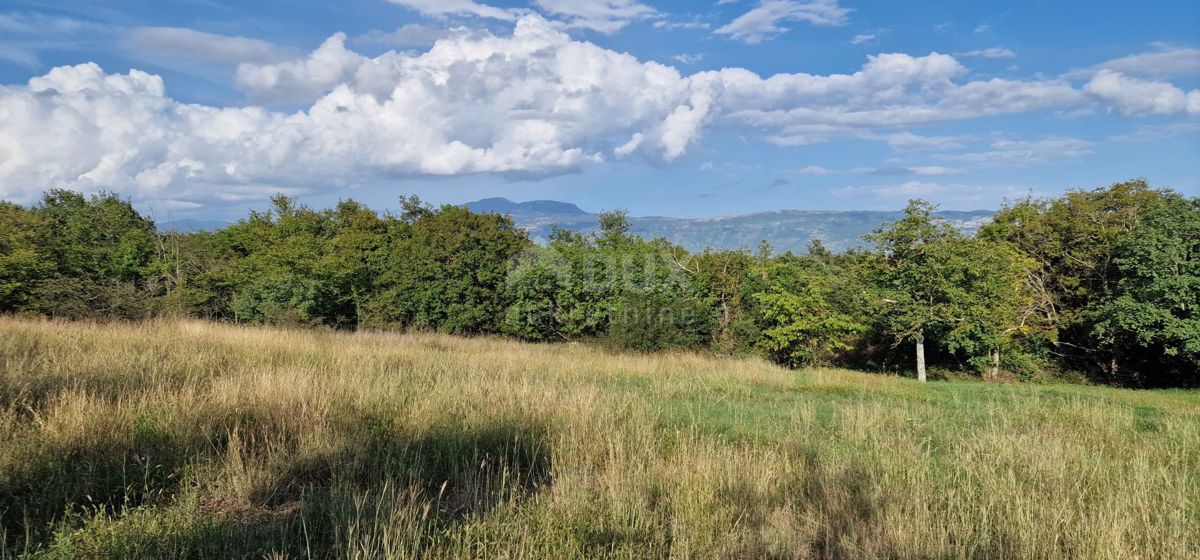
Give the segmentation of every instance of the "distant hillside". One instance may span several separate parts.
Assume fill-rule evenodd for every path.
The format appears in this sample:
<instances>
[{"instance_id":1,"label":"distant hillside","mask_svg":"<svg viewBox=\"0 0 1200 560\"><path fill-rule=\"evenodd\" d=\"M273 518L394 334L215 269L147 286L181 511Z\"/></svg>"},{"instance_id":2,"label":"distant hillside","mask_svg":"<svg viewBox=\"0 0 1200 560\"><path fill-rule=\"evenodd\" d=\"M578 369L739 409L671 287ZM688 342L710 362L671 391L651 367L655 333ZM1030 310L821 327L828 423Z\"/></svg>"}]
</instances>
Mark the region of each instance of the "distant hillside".
<instances>
[{"instance_id":1,"label":"distant hillside","mask_svg":"<svg viewBox=\"0 0 1200 560\"><path fill-rule=\"evenodd\" d=\"M163 232L167 232L172 231L181 233L185 233L197 231L214 231L229 226L230 222L215 220L189 219L181 219L157 224L158 231Z\"/></svg>"},{"instance_id":2,"label":"distant hillside","mask_svg":"<svg viewBox=\"0 0 1200 560\"><path fill-rule=\"evenodd\" d=\"M465 204L472 212L486 212L518 214L577 215L589 215L586 211L573 204L563 202L544 200L517 203L504 198L489 198Z\"/></svg>"},{"instance_id":3,"label":"distant hillside","mask_svg":"<svg viewBox=\"0 0 1200 560\"><path fill-rule=\"evenodd\" d=\"M811 239L818 238L831 249L840 251L863 245L862 237L885 223L902 217L901 211L828 211L781 210L741 215L692 219L661 217L630 217L634 232L645 237L662 237L696 252L707 247L734 249L742 247L755 248L761 240L766 240L778 251L804 252ZM503 198L492 198L465 204L473 211L511 214L518 226L529 232L535 240L544 241L555 225L577 231L592 231L598 226L598 216L580 209L573 204L551 201L513 202ZM972 234L991 219L992 211L943 211L936 214L966 233Z\"/></svg>"},{"instance_id":4,"label":"distant hillside","mask_svg":"<svg viewBox=\"0 0 1200 560\"><path fill-rule=\"evenodd\" d=\"M901 211L831 211L779 210L740 215L691 219L664 217L631 217L633 232L648 238L662 237L693 251L700 251L707 247L734 249L742 247L756 248L760 240L766 240L778 251L804 252L811 239L819 238L831 249L840 251L864 244L861 237L885 223L902 217ZM514 202L505 198L488 198L463 205L475 212L491 212L511 215L519 227L528 231L534 240L544 243L555 225L571 230L587 232L598 228L598 216L570 203L546 200ZM972 234L993 216L992 211L945 211L936 213L964 232ZM210 231L229 226L229 221L185 219L158 224L159 231Z\"/></svg>"}]
</instances>

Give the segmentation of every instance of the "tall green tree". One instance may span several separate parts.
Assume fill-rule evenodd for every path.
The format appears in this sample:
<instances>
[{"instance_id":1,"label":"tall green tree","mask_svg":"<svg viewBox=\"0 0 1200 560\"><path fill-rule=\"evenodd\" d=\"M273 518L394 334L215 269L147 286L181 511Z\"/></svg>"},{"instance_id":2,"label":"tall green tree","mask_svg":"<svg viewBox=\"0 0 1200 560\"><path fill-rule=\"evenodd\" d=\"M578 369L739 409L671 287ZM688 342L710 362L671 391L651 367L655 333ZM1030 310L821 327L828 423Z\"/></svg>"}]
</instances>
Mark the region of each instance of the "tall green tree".
<instances>
[{"instance_id":1,"label":"tall green tree","mask_svg":"<svg viewBox=\"0 0 1200 560\"><path fill-rule=\"evenodd\" d=\"M1117 241L1113 261L1121 274L1113 298L1095 310L1093 334L1102 344L1117 349L1113 359L1114 368L1119 374L1124 364L1137 365L1135 383L1154 385L1200 385L1200 199L1188 199L1178 195L1170 195L1144 213L1137 228Z\"/></svg>"},{"instance_id":2,"label":"tall green tree","mask_svg":"<svg viewBox=\"0 0 1200 560\"><path fill-rule=\"evenodd\" d=\"M793 367L829 363L837 353L852 349L854 337L867 330L868 326L862 319L859 310L842 309L837 303L836 292L850 287L841 269L826 264L814 257L803 260L785 260L771 264L766 271L768 286L766 291L755 294L758 315L762 324L762 338L758 344L779 361Z\"/></svg>"},{"instance_id":3,"label":"tall green tree","mask_svg":"<svg viewBox=\"0 0 1200 560\"><path fill-rule=\"evenodd\" d=\"M240 285L232 271L238 258L230 247L223 243L220 233L206 231L184 232L171 231L160 234L158 259L154 263L152 279L161 297L160 306L164 314L197 317L216 320L233 318L231 302Z\"/></svg>"},{"instance_id":4,"label":"tall green tree","mask_svg":"<svg viewBox=\"0 0 1200 560\"><path fill-rule=\"evenodd\" d=\"M381 217L374 211L352 200L340 201L334 209L316 211L285 196L276 196L270 211L253 213L248 218L217 233L214 248L194 243L191 249L211 249L206 253L183 254L203 271L186 284L194 290L186 293L199 303L216 300L224 287L233 287L227 306L235 319L264 323L301 325L323 325L340 328L351 328L369 320L368 303L375 290L375 282L383 273L392 241L390 217ZM223 255L229 266L211 267L205 257L214 253Z\"/></svg>"},{"instance_id":5,"label":"tall green tree","mask_svg":"<svg viewBox=\"0 0 1200 560\"><path fill-rule=\"evenodd\" d=\"M72 277L87 277L135 281L141 278L156 251L155 244L156 229L152 221L140 215L129 202L112 193L103 193L87 198L80 194L64 190L51 190L34 210L42 217L41 241L60 274Z\"/></svg>"},{"instance_id":6,"label":"tall green tree","mask_svg":"<svg viewBox=\"0 0 1200 560\"><path fill-rule=\"evenodd\" d=\"M17 205L0 201L0 312L15 312L31 309L35 304L37 285L51 273L52 266L38 237L43 228L41 218L37 213Z\"/></svg>"},{"instance_id":7,"label":"tall green tree","mask_svg":"<svg viewBox=\"0 0 1200 560\"><path fill-rule=\"evenodd\" d=\"M353 200L343 200L328 215L330 226L321 248L321 256L315 267L315 274L327 285L333 298L332 307L338 311L338 323L355 326L363 321L376 280L386 271L388 253L391 243L389 217L381 218L376 212Z\"/></svg>"},{"instance_id":8,"label":"tall green tree","mask_svg":"<svg viewBox=\"0 0 1200 560\"><path fill-rule=\"evenodd\" d=\"M690 256L681 254L673 256L674 262L687 263L682 266L689 274L698 295L719 313L715 341L723 350L734 351L738 345L745 342L738 328L745 323L750 301L746 301L748 281L755 267L755 258L746 250L709 250Z\"/></svg>"},{"instance_id":9,"label":"tall green tree","mask_svg":"<svg viewBox=\"0 0 1200 560\"><path fill-rule=\"evenodd\" d=\"M954 315L954 300L958 291L949 274L958 265L945 261L950 254L946 249L949 244L957 240L958 234L945 222L933 216L935 206L923 201L909 201L902 218L868 236L876 245L882 257L875 274L883 299L878 303L882 306L885 328L897 344L912 343L915 351L917 379L923 382L927 379L925 351L926 338L933 329L942 325Z\"/></svg>"},{"instance_id":10,"label":"tall green tree","mask_svg":"<svg viewBox=\"0 0 1200 560\"><path fill-rule=\"evenodd\" d=\"M570 282L569 270L558 253L547 247L532 247L520 260L506 279L505 289L508 306L501 329L506 334L530 341L567 340L572 337L565 318L573 304L566 292L565 284Z\"/></svg>"},{"instance_id":11,"label":"tall green tree","mask_svg":"<svg viewBox=\"0 0 1200 560\"><path fill-rule=\"evenodd\" d=\"M259 323L291 325L337 325L338 311L329 286L322 282L318 272L324 241L331 233L332 227L328 215L298 204L294 198L278 195L272 199L272 209L265 212L252 212L249 218L220 231L223 241L240 257L234 262L233 271L236 292L230 304L233 314L238 320Z\"/></svg>"},{"instance_id":12,"label":"tall green tree","mask_svg":"<svg viewBox=\"0 0 1200 560\"><path fill-rule=\"evenodd\" d=\"M129 202L112 193L103 193L89 197L66 190L51 190L33 210L39 216L37 241L52 270L37 286L37 310L50 315L75 318L96 317L140 318L151 312L151 300L145 284L157 251L156 229L152 221L140 215Z\"/></svg>"},{"instance_id":13,"label":"tall green tree","mask_svg":"<svg viewBox=\"0 0 1200 560\"><path fill-rule=\"evenodd\" d=\"M941 345L951 352L965 353L968 361L990 379L996 378L1002 363L1002 352L1019 349L1018 341L1045 333L1045 324L1037 313L1038 301L1029 283L1037 264L1007 243L965 237L950 240L943 247L936 267L947 281L945 330L939 334Z\"/></svg>"},{"instance_id":14,"label":"tall green tree","mask_svg":"<svg viewBox=\"0 0 1200 560\"><path fill-rule=\"evenodd\" d=\"M685 251L662 240L647 240L630 233L629 220L623 211L601 213L598 232L587 234L560 229L554 231L547 247L526 252L507 282L511 303L505 321L505 331L529 340L566 339L600 337L619 347L641 350L703 346L710 342L714 333L716 311L694 281L693 260Z\"/></svg>"},{"instance_id":15,"label":"tall green tree","mask_svg":"<svg viewBox=\"0 0 1200 560\"><path fill-rule=\"evenodd\" d=\"M1008 242L1038 263L1030 286L1037 290L1045 321L1056 327L1048 338L1050 351L1067 367L1095 372L1099 377L1116 382L1119 377L1119 350L1108 341L1094 335L1097 311L1115 296L1121 273L1115 262L1116 247L1121 238L1136 229L1143 211L1157 204L1168 192L1151 188L1147 182L1139 179L1092 190L1071 190L1061 197L1049 200L1025 199L1002 209L979 234L981 238Z\"/></svg>"},{"instance_id":16,"label":"tall green tree","mask_svg":"<svg viewBox=\"0 0 1200 560\"><path fill-rule=\"evenodd\" d=\"M403 218L408 224L406 234L392 244L379 286L380 291L372 304L378 320L384 323L427 328L453 333L478 333L498 331L507 306L504 287L512 261L531 244L526 234L515 227L511 217L494 214L479 214L462 207L446 205L438 209L426 208L409 199Z\"/></svg>"}]
</instances>

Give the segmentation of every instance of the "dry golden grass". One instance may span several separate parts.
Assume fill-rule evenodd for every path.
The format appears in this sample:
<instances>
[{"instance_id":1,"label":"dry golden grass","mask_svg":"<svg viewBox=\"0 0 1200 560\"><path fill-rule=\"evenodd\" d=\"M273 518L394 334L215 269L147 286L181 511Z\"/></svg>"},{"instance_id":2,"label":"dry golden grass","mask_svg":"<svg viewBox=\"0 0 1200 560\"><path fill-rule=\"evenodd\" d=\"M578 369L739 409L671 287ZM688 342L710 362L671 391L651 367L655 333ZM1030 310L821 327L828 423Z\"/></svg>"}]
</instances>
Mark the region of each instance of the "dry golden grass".
<instances>
[{"instance_id":1,"label":"dry golden grass","mask_svg":"<svg viewBox=\"0 0 1200 560\"><path fill-rule=\"evenodd\" d=\"M1200 558L1200 394L1182 391L1136 392L1092 387L917 383L907 380L835 370L791 372L754 359L725 359L693 354L619 355L584 345L531 345L502 340L440 336L267 330L197 322L97 325L6 318L0 326L0 557L95 558L924 558Z\"/></svg>"}]
</instances>

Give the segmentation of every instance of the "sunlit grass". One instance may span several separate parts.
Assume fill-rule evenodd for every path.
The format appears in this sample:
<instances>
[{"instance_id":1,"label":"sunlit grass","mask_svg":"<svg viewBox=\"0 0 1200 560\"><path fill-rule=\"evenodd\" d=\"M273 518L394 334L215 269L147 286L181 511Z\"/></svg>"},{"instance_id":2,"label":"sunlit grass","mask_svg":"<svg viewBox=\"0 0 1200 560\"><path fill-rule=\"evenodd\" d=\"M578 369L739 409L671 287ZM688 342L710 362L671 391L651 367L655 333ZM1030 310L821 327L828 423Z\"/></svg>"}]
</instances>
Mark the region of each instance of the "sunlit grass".
<instances>
[{"instance_id":1,"label":"sunlit grass","mask_svg":"<svg viewBox=\"0 0 1200 560\"><path fill-rule=\"evenodd\" d=\"M530 345L490 338L268 330L195 322L101 325L0 318L0 507L6 554L56 558L310 558L570 558L851 558L864 557L1195 558L1200 550L1200 392L1126 391L1101 387L932 383L837 370L791 372L754 359L727 359L694 354L621 355L584 345Z\"/></svg>"}]
</instances>

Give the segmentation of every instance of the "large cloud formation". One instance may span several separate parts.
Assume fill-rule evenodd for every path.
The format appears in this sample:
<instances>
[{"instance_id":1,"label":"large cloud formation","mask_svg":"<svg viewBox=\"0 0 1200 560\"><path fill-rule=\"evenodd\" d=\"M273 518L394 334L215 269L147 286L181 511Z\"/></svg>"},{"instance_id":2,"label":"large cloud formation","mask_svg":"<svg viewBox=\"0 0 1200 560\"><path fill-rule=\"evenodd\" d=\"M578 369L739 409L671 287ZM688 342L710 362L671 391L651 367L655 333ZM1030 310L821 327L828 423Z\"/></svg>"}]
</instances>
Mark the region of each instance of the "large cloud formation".
<instances>
[{"instance_id":1,"label":"large cloud formation","mask_svg":"<svg viewBox=\"0 0 1200 560\"><path fill-rule=\"evenodd\" d=\"M224 199L258 198L268 191L346 186L385 178L492 173L537 176L571 172L586 164L632 157L667 162L683 156L712 126L751 128L779 144L804 144L844 137L892 140L912 126L1005 113L1099 103L1125 113L1196 113L1196 93L1168 93L1154 101L1119 95L1120 75L1101 74L1082 91L1063 81L958 81L967 70L950 55L883 54L872 57L857 73L841 75L780 74L765 78L737 67L682 76L676 69L573 39L537 15L518 18L511 36L460 30L419 54L389 52L372 59L346 49L344 35L335 35L304 59L272 64L245 64L237 70L236 83L254 100L304 102L308 108L291 114L260 107L217 107L180 103L166 96L162 79L146 73L108 74L94 64L56 68L22 86L0 87L0 196L27 202L48 186L91 191L108 188L180 209ZM1159 87L1156 82L1139 82L1139 87Z\"/></svg>"}]
</instances>

